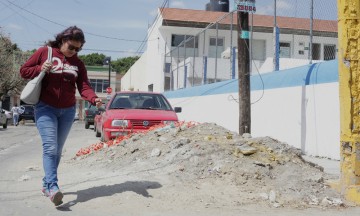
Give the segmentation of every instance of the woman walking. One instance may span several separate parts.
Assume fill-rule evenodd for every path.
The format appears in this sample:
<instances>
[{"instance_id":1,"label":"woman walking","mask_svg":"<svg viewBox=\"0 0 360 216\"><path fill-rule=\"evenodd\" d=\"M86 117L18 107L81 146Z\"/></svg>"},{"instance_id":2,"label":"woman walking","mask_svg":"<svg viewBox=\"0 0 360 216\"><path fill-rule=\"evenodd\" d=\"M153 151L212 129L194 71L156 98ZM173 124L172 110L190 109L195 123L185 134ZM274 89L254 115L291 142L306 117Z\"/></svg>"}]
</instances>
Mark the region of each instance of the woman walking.
<instances>
[{"instance_id":1,"label":"woman walking","mask_svg":"<svg viewBox=\"0 0 360 216\"><path fill-rule=\"evenodd\" d=\"M36 125L42 140L43 154L43 167L45 175L42 184L42 193L49 198L57 206L62 204L63 193L59 189L57 172L64 144L72 126L76 110L76 100L75 93L77 88L82 98L97 106L101 106L102 102L97 96L91 87L88 80L87 73L84 63L78 58L77 54L82 48L85 42L85 38L82 30L76 26L72 26L57 34L54 39L47 42L46 46L40 47L28 60L20 69L20 73L23 78L30 79L34 78L42 71L46 71L46 75L42 81L42 88L39 102L35 106L35 113ZM51 62L46 60L48 51L47 45L52 48L52 58Z\"/></svg>"}]
</instances>

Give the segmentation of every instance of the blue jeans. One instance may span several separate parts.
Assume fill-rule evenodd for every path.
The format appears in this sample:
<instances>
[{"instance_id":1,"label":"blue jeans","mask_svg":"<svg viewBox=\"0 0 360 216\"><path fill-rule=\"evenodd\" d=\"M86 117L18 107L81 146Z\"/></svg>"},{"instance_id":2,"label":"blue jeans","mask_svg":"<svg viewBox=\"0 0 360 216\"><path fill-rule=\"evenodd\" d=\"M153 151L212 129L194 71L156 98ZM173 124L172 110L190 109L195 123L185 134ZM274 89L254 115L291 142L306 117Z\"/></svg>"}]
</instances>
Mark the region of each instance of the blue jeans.
<instances>
[{"instance_id":1,"label":"blue jeans","mask_svg":"<svg viewBox=\"0 0 360 216\"><path fill-rule=\"evenodd\" d=\"M43 186L50 190L54 187L58 187L57 183L58 181L57 172L61 157L63 147L70 130L73 123L76 109L75 106L67 108L56 108L46 104L40 101L35 107L35 113L36 125L42 140L43 152L43 165L45 176L43 179Z\"/></svg>"},{"instance_id":2,"label":"blue jeans","mask_svg":"<svg viewBox=\"0 0 360 216\"><path fill-rule=\"evenodd\" d=\"M15 114L14 112L13 117L13 121L15 127L18 123L19 118L19 114Z\"/></svg>"}]
</instances>

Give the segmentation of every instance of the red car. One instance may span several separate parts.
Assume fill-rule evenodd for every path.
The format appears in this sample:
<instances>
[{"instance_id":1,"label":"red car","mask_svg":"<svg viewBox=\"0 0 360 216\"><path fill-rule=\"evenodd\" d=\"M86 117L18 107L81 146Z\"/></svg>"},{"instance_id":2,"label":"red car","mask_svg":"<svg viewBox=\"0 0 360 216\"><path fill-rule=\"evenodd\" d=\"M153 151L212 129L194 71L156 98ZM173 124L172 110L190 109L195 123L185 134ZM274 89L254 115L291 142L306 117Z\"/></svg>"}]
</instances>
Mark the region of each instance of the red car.
<instances>
[{"instance_id":1,"label":"red car","mask_svg":"<svg viewBox=\"0 0 360 216\"><path fill-rule=\"evenodd\" d=\"M119 92L115 94L107 105L105 109L98 108L102 113L95 118L96 137L101 137L101 141L107 141L116 137L128 135L129 133L147 130L152 126L163 123L164 124L168 124L179 121L176 113L182 112L181 107L176 107L173 109L168 101L163 94L151 92L139 92L128 91L124 92Z\"/></svg>"}]
</instances>

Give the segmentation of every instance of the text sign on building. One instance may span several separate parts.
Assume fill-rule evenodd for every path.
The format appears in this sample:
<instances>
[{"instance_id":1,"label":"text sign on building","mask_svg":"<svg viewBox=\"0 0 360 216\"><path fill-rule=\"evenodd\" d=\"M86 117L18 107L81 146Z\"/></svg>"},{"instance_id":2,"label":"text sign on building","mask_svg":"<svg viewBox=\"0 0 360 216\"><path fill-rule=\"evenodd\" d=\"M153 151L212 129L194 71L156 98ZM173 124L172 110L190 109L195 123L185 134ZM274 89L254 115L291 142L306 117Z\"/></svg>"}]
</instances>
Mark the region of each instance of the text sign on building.
<instances>
[{"instance_id":1,"label":"text sign on building","mask_svg":"<svg viewBox=\"0 0 360 216\"><path fill-rule=\"evenodd\" d=\"M256 11L255 0L235 0L235 6L238 11L250 13L255 13Z\"/></svg>"}]
</instances>

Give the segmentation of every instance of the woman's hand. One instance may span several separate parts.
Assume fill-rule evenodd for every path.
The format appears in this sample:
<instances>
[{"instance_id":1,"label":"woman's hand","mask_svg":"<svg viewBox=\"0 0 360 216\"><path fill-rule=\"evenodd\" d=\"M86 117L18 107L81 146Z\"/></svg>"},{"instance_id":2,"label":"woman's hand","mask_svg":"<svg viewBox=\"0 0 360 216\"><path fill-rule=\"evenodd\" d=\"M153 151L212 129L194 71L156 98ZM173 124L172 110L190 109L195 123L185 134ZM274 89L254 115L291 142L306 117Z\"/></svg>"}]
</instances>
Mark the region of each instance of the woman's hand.
<instances>
[{"instance_id":1,"label":"woman's hand","mask_svg":"<svg viewBox=\"0 0 360 216\"><path fill-rule=\"evenodd\" d=\"M96 107L99 108L102 106L102 99L100 98L96 98L95 101Z\"/></svg>"},{"instance_id":2,"label":"woman's hand","mask_svg":"<svg viewBox=\"0 0 360 216\"><path fill-rule=\"evenodd\" d=\"M45 71L46 73L50 72L50 70L52 67L52 62L48 61L45 61L41 67L41 71Z\"/></svg>"}]
</instances>

